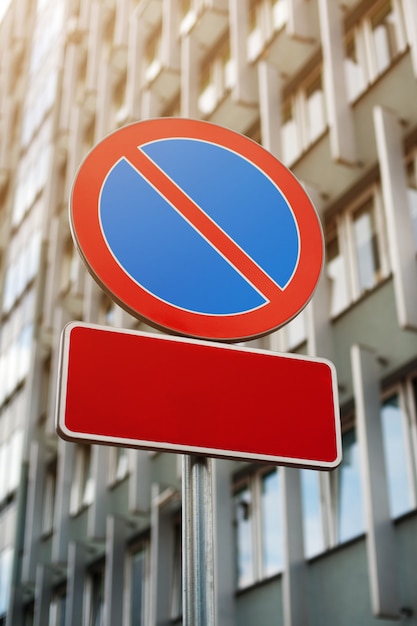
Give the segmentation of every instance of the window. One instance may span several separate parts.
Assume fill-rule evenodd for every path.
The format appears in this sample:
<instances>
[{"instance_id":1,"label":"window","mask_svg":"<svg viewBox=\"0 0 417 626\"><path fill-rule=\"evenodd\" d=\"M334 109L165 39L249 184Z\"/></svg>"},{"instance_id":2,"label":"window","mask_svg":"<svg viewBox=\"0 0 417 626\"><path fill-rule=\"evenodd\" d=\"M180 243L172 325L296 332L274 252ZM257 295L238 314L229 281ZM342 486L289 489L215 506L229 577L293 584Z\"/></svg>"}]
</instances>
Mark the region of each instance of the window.
<instances>
[{"instance_id":1,"label":"window","mask_svg":"<svg viewBox=\"0 0 417 626\"><path fill-rule=\"evenodd\" d=\"M234 497L237 580L237 585L240 589L281 571L283 564L282 529L281 508L281 486L279 469L258 471L237 487Z\"/></svg>"},{"instance_id":2,"label":"window","mask_svg":"<svg viewBox=\"0 0 417 626\"><path fill-rule=\"evenodd\" d=\"M286 324L285 328L286 340L286 349L290 351L293 350L306 340L306 315L303 309L296 317Z\"/></svg>"},{"instance_id":3,"label":"window","mask_svg":"<svg viewBox=\"0 0 417 626\"><path fill-rule=\"evenodd\" d=\"M248 14L247 57L249 61L255 60L261 53L268 41L272 36L274 32L280 30L286 23L288 19L288 0L250 0Z\"/></svg>"},{"instance_id":4,"label":"window","mask_svg":"<svg viewBox=\"0 0 417 626\"><path fill-rule=\"evenodd\" d=\"M288 94L284 94L281 112L281 129L280 133L282 160L287 165L291 164L297 157L324 133L327 127L327 117L322 79L321 68L317 68L300 87Z\"/></svg>"},{"instance_id":5,"label":"window","mask_svg":"<svg viewBox=\"0 0 417 626\"><path fill-rule=\"evenodd\" d=\"M409 161L407 165L406 171L407 179L407 190L408 194L409 208L413 225L413 229L415 242L417 248L417 151Z\"/></svg>"},{"instance_id":6,"label":"window","mask_svg":"<svg viewBox=\"0 0 417 626\"><path fill-rule=\"evenodd\" d=\"M353 213L352 218L352 222L356 260L357 277L359 289L361 293L374 287L378 280L381 270L381 263L377 238L377 233L376 222L373 197Z\"/></svg>"},{"instance_id":7,"label":"window","mask_svg":"<svg viewBox=\"0 0 417 626\"><path fill-rule=\"evenodd\" d=\"M320 472L312 470L301 470L301 487L302 499L303 521L304 549L306 558L312 557L322 552L325 548L325 541L323 521L323 511L320 486Z\"/></svg>"},{"instance_id":8,"label":"window","mask_svg":"<svg viewBox=\"0 0 417 626\"><path fill-rule=\"evenodd\" d=\"M252 60L258 56L262 49L266 38L265 25L265 6L263 0L251 0L249 6L248 25L247 55L249 60Z\"/></svg>"},{"instance_id":9,"label":"window","mask_svg":"<svg viewBox=\"0 0 417 626\"><path fill-rule=\"evenodd\" d=\"M128 449L121 447L109 447L110 462L109 466L110 476L110 484L115 484L123 480L128 475L129 469L129 453Z\"/></svg>"},{"instance_id":10,"label":"window","mask_svg":"<svg viewBox=\"0 0 417 626\"><path fill-rule=\"evenodd\" d=\"M345 60L344 65L348 99L352 102L365 89L366 85L365 65L363 55L359 54L364 51L360 46L356 33L351 32L346 38L345 47Z\"/></svg>"},{"instance_id":11,"label":"window","mask_svg":"<svg viewBox=\"0 0 417 626\"><path fill-rule=\"evenodd\" d=\"M11 547L0 550L0 616L3 616L7 611L8 606L12 575L13 557L13 549Z\"/></svg>"},{"instance_id":12,"label":"window","mask_svg":"<svg viewBox=\"0 0 417 626\"><path fill-rule=\"evenodd\" d=\"M301 144L299 138L299 132L297 126L295 114L295 104L292 100L288 99L283 103L282 110L281 137L281 143L282 159L285 164L288 164L294 161L301 151Z\"/></svg>"},{"instance_id":13,"label":"window","mask_svg":"<svg viewBox=\"0 0 417 626\"><path fill-rule=\"evenodd\" d=\"M75 459L74 475L71 487L70 502L70 510L71 514L77 514L82 508L91 504L94 496L94 488L95 484L92 472L92 453L91 446L87 444L78 444L76 448Z\"/></svg>"},{"instance_id":14,"label":"window","mask_svg":"<svg viewBox=\"0 0 417 626\"><path fill-rule=\"evenodd\" d=\"M342 435L343 461L333 476L336 493L336 535L338 543L342 543L364 533L364 517L362 503L362 494L360 470L359 451L355 430L352 428Z\"/></svg>"},{"instance_id":15,"label":"window","mask_svg":"<svg viewBox=\"0 0 417 626\"><path fill-rule=\"evenodd\" d=\"M198 103L199 108L202 113L207 115L213 112L216 107L227 93L230 91L235 83L235 66L230 53L229 39L227 38L219 48L210 56L205 59L202 64L200 74L200 85Z\"/></svg>"},{"instance_id":16,"label":"window","mask_svg":"<svg viewBox=\"0 0 417 626\"><path fill-rule=\"evenodd\" d=\"M377 79L391 64L400 53L405 49L406 43L405 32L400 3L395 0L386 0L382 2L375 2L371 10L364 15L346 35L345 46L345 75L347 83L348 96L351 101L363 92L367 85Z\"/></svg>"},{"instance_id":17,"label":"window","mask_svg":"<svg viewBox=\"0 0 417 626\"><path fill-rule=\"evenodd\" d=\"M149 610L148 603L149 579L149 553L147 543L142 543L132 551L129 560L129 574L128 578L129 582L130 617L129 626L145 626L148 622L148 614Z\"/></svg>"},{"instance_id":18,"label":"window","mask_svg":"<svg viewBox=\"0 0 417 626\"><path fill-rule=\"evenodd\" d=\"M404 390L400 388L385 399L382 404L381 410L382 430L388 486L388 492L391 516L396 517L405 513L415 507L415 498L413 486L411 459L409 444L410 434L408 426L409 422L405 403Z\"/></svg>"},{"instance_id":19,"label":"window","mask_svg":"<svg viewBox=\"0 0 417 626\"><path fill-rule=\"evenodd\" d=\"M340 245L340 235L334 224L327 237L326 251L327 265L327 274L331 282L331 295L330 312L332 316L336 315L347 307L349 302L349 294L346 267L345 256L342 252Z\"/></svg>"},{"instance_id":20,"label":"window","mask_svg":"<svg viewBox=\"0 0 417 626\"><path fill-rule=\"evenodd\" d=\"M62 290L65 291L70 290L76 283L78 271L78 257L72 239L68 238L64 245L63 257L61 275L62 276L61 280Z\"/></svg>"},{"instance_id":21,"label":"window","mask_svg":"<svg viewBox=\"0 0 417 626\"><path fill-rule=\"evenodd\" d=\"M282 28L286 24L288 20L288 0L272 0L272 21L274 29L278 30Z\"/></svg>"},{"instance_id":22,"label":"window","mask_svg":"<svg viewBox=\"0 0 417 626\"><path fill-rule=\"evenodd\" d=\"M378 188L374 188L371 192L364 194L358 202L331 220L326 229L327 274L331 281L331 316L336 315L342 311L352 302L360 298L363 294L372 289L388 274L388 264L384 217L382 210L382 201Z\"/></svg>"}]
</instances>

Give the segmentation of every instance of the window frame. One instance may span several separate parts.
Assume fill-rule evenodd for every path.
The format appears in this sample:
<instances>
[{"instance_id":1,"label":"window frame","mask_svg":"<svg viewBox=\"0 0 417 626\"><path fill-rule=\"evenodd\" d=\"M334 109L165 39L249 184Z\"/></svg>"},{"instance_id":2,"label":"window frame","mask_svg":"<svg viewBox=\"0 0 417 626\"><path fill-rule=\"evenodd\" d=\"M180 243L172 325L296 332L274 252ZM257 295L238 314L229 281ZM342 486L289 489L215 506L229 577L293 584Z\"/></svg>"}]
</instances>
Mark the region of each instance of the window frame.
<instances>
[{"instance_id":1,"label":"window frame","mask_svg":"<svg viewBox=\"0 0 417 626\"><path fill-rule=\"evenodd\" d=\"M257 470L253 471L241 478L234 481L233 486L235 541L236 589L242 590L262 581L282 574L283 564L273 572L267 572L264 560L264 531L262 503L262 479L272 472L276 472L278 480L277 516L281 547L281 551L283 556L283 538L282 493L281 474L279 466L263 466ZM236 514L236 508L238 504L235 499L238 494L247 489L250 497L248 507L251 524L250 533L251 542L252 574L251 578L244 582L239 581L239 559L238 532L238 520Z\"/></svg>"}]
</instances>

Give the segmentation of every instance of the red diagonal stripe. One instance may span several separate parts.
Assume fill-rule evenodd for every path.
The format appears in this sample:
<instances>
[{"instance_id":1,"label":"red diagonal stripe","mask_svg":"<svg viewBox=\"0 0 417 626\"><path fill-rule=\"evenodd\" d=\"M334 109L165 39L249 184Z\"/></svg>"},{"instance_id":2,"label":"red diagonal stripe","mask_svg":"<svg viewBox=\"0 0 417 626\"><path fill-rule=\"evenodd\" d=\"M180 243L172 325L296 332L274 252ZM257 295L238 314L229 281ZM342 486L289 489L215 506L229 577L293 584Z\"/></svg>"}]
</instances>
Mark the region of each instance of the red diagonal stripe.
<instances>
[{"instance_id":1,"label":"red diagonal stripe","mask_svg":"<svg viewBox=\"0 0 417 626\"><path fill-rule=\"evenodd\" d=\"M260 266L255 263L215 222L211 220L197 204L188 196L144 153L138 148L125 146L124 156L127 160L186 220L190 222L197 231L236 269L253 285L260 291L267 300L273 301L282 294L282 290Z\"/></svg>"}]
</instances>

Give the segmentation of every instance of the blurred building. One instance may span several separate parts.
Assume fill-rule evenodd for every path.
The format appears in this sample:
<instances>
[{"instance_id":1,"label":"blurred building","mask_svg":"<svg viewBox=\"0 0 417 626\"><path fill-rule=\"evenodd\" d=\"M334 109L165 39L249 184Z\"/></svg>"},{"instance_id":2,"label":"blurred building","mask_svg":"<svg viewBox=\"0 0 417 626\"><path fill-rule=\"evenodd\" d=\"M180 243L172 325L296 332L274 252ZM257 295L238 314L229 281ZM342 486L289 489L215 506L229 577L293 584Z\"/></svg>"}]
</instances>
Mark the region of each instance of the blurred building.
<instances>
[{"instance_id":1,"label":"blurred building","mask_svg":"<svg viewBox=\"0 0 417 626\"><path fill-rule=\"evenodd\" d=\"M262 143L294 172L312 197L322 220L327 250L325 270L313 300L299 317L274 334L251 345L332 358L338 370L344 454L342 465L334 472L324 473L226 461L215 461L215 517L216 595L219 626L297 626L417 624L417 4L415 0L1 0L0 9L0 626L156 626L181 623L181 460L178 455L66 443L56 437L54 422L59 336L66 321L77 320L131 328L145 328L109 300L88 275L73 246L68 225L68 199L77 167L88 150L111 130L138 119L176 115L206 119L241 132ZM279 384L277 380L277 413L279 417Z\"/></svg>"}]
</instances>

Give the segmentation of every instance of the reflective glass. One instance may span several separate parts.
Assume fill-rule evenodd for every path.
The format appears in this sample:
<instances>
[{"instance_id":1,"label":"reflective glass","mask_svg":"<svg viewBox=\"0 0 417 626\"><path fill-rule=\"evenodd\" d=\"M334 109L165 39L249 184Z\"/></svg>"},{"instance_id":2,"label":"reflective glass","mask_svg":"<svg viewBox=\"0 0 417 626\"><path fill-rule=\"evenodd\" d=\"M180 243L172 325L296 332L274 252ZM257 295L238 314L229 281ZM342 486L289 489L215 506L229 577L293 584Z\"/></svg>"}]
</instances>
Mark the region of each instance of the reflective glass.
<instances>
[{"instance_id":1,"label":"reflective glass","mask_svg":"<svg viewBox=\"0 0 417 626\"><path fill-rule=\"evenodd\" d=\"M324 539L321 506L319 472L311 470L301 470L301 483L303 515L304 544L305 554L307 558L314 556L324 550Z\"/></svg>"},{"instance_id":2,"label":"reflective glass","mask_svg":"<svg viewBox=\"0 0 417 626\"><path fill-rule=\"evenodd\" d=\"M282 569L283 563L282 529L281 512L281 495L280 476L276 469L262 476L261 483L261 508L262 530L262 546L263 572L266 576L274 574Z\"/></svg>"},{"instance_id":3,"label":"reflective glass","mask_svg":"<svg viewBox=\"0 0 417 626\"><path fill-rule=\"evenodd\" d=\"M338 483L338 538L339 542L344 542L364 532L364 522L360 468L358 444L356 440L356 435L353 429L343 435L342 443L343 447L343 459L337 473Z\"/></svg>"},{"instance_id":4,"label":"reflective glass","mask_svg":"<svg viewBox=\"0 0 417 626\"><path fill-rule=\"evenodd\" d=\"M371 200L353 214L353 225L356 255L359 286L361 292L365 291L374 287L379 277L380 267L380 261L375 221L373 200Z\"/></svg>"},{"instance_id":5,"label":"reflective glass","mask_svg":"<svg viewBox=\"0 0 417 626\"><path fill-rule=\"evenodd\" d=\"M250 492L248 487L245 488L236 493L234 499L236 534L237 573L237 583L238 587L243 587L254 582L254 563L253 544L252 540L253 532L252 505Z\"/></svg>"},{"instance_id":6,"label":"reflective glass","mask_svg":"<svg viewBox=\"0 0 417 626\"><path fill-rule=\"evenodd\" d=\"M410 510L412 506L409 474L407 466L407 456L405 443L404 422L404 418L402 410L400 406L398 394L394 394L383 403L381 410L382 428L388 486L388 490L391 516L396 517Z\"/></svg>"}]
</instances>

